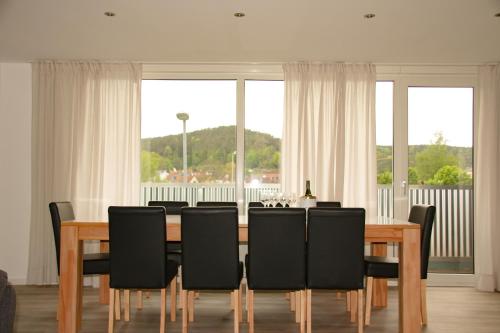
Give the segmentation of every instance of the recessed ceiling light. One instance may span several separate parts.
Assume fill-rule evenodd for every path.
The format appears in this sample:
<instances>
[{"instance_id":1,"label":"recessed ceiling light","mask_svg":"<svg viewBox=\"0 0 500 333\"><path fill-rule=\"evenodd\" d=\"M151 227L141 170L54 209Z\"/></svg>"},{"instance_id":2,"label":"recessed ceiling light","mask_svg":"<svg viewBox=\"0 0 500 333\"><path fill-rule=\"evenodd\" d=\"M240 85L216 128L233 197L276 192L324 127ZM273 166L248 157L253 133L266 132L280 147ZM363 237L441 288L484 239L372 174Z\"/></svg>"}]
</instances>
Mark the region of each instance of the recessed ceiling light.
<instances>
[{"instance_id":1,"label":"recessed ceiling light","mask_svg":"<svg viewBox=\"0 0 500 333\"><path fill-rule=\"evenodd\" d=\"M374 18L375 16L375 14L371 13L367 13L369 14L365 14L364 17L364 18L369 19Z\"/></svg>"},{"instance_id":2,"label":"recessed ceiling light","mask_svg":"<svg viewBox=\"0 0 500 333\"><path fill-rule=\"evenodd\" d=\"M496 17L500 17L500 11L498 14L497 12L494 16Z\"/></svg>"},{"instance_id":3,"label":"recessed ceiling light","mask_svg":"<svg viewBox=\"0 0 500 333\"><path fill-rule=\"evenodd\" d=\"M233 16L240 18L245 16L245 13L241 12L237 12L233 14L235 15Z\"/></svg>"},{"instance_id":4,"label":"recessed ceiling light","mask_svg":"<svg viewBox=\"0 0 500 333\"><path fill-rule=\"evenodd\" d=\"M104 13L105 16L112 17L116 16L117 15L113 12L108 11Z\"/></svg>"}]
</instances>

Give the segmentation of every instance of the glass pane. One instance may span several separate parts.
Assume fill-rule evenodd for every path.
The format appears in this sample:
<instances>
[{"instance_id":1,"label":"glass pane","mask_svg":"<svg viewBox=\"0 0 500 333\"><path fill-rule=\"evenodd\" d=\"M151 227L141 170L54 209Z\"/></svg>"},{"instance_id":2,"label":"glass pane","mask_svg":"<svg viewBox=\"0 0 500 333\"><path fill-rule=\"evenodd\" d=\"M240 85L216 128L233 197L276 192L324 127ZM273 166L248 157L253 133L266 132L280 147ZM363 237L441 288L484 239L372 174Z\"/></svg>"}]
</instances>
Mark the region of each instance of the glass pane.
<instances>
[{"instance_id":1,"label":"glass pane","mask_svg":"<svg viewBox=\"0 0 500 333\"><path fill-rule=\"evenodd\" d=\"M378 194L378 215L382 216L393 217L393 212L392 178L393 172L393 86L393 82L384 82L380 81L376 83L376 134L377 156L377 172Z\"/></svg>"},{"instance_id":2,"label":"glass pane","mask_svg":"<svg viewBox=\"0 0 500 333\"><path fill-rule=\"evenodd\" d=\"M409 208L415 204L431 204L436 206L436 216L431 243L431 259L428 271L442 273L473 273L473 193L472 189L473 173L473 88L417 87L409 87L408 92L408 116L409 168L408 172L409 188Z\"/></svg>"},{"instance_id":3,"label":"glass pane","mask_svg":"<svg viewBox=\"0 0 500 333\"><path fill-rule=\"evenodd\" d=\"M283 116L284 85L283 81L268 81L246 80L245 85L245 191L246 202L259 201L261 197L260 195L263 191L276 192L280 190L280 158Z\"/></svg>"},{"instance_id":4,"label":"glass pane","mask_svg":"<svg viewBox=\"0 0 500 333\"><path fill-rule=\"evenodd\" d=\"M141 162L141 200L144 205L150 200L188 200L192 206L198 201L235 201L234 192L234 166L236 146L236 80L143 80L142 85Z\"/></svg>"}]
</instances>

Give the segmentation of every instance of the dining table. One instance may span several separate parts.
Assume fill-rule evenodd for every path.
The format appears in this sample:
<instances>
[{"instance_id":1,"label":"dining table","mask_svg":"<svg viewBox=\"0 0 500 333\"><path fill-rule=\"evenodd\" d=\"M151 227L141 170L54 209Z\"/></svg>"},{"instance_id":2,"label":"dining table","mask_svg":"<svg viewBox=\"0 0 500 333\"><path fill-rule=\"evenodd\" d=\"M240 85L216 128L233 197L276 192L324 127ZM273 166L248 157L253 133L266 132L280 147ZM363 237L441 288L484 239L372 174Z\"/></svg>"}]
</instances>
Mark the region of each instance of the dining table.
<instances>
[{"instance_id":1,"label":"dining table","mask_svg":"<svg viewBox=\"0 0 500 333\"><path fill-rule=\"evenodd\" d=\"M387 243L397 243L399 260L399 333L414 333L421 332L420 299L420 225L402 220L380 217L375 219L367 219L365 226L365 241L371 244L372 255L387 255ZM84 241L101 241L101 251L107 251L108 243L103 241L109 240L108 221L72 220L62 222L61 227L60 254L60 272L58 313L59 317L58 326L58 333L77 333L81 327L82 291L83 286L82 271L83 262L82 258ZM177 215L167 215L166 220L167 234L166 241L181 241L181 217ZM373 306L383 307L387 306L387 281L383 278L374 283ZM100 302L106 305L109 295L109 274L100 277ZM246 216L240 214L239 227L239 242L245 244L248 240L248 226Z\"/></svg>"}]
</instances>

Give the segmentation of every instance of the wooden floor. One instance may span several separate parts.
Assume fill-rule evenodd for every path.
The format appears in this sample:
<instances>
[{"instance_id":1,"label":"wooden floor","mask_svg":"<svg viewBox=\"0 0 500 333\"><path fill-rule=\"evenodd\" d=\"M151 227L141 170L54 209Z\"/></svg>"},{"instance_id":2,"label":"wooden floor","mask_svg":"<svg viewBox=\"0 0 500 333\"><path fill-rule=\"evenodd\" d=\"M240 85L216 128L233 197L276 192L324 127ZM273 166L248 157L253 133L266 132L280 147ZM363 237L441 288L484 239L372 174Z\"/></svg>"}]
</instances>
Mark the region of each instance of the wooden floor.
<instances>
[{"instance_id":1,"label":"wooden floor","mask_svg":"<svg viewBox=\"0 0 500 333\"><path fill-rule=\"evenodd\" d=\"M456 288L428 287L428 298L429 325L421 331L427 333L500 333L500 294L478 292L470 288ZM52 333L57 332L56 311L57 287L18 286L16 288L18 302L14 332L21 333L29 332ZM196 302L195 321L190 327L190 333L233 332L233 318L230 310L229 295L222 293L203 293ZM298 332L298 325L294 323L294 319L283 293L256 293L255 302L255 318L256 332ZM349 322L345 309L345 299L336 299L334 293L314 292L313 299L312 324L314 333L331 332L357 332L356 326ZM153 292L151 299L144 299L144 310L138 311L133 307L130 323L121 321L116 323L115 332L137 332L146 333L159 331L159 292ZM81 332L107 332L107 306L98 304L97 289L86 288L84 292L84 312ZM367 333L397 332L397 289L391 289L388 309L372 311L372 325L366 328ZM178 311L178 320L174 323L167 321L167 332L174 333L181 332L181 311ZM248 325L244 322L241 326L241 332L248 332ZM133 297L131 301L135 305Z\"/></svg>"}]
</instances>

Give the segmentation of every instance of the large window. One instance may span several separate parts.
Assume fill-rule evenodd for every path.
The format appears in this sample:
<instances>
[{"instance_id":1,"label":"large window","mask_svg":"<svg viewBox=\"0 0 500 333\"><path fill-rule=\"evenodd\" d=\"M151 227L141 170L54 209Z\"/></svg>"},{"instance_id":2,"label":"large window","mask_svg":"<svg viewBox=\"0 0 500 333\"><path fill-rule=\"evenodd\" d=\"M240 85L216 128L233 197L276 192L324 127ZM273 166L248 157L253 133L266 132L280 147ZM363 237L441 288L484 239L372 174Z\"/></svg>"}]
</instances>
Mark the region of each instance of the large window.
<instances>
[{"instance_id":1,"label":"large window","mask_svg":"<svg viewBox=\"0 0 500 333\"><path fill-rule=\"evenodd\" d=\"M141 179L142 183L177 184L196 184L201 183L234 184L234 156L236 149L236 80L144 80L142 86L141 161Z\"/></svg>"},{"instance_id":2,"label":"large window","mask_svg":"<svg viewBox=\"0 0 500 333\"><path fill-rule=\"evenodd\" d=\"M378 194L378 214L382 216L393 217L393 199L392 194L393 172L393 95L394 83L391 81L380 81L376 83L376 132L377 172Z\"/></svg>"},{"instance_id":3,"label":"large window","mask_svg":"<svg viewBox=\"0 0 500 333\"><path fill-rule=\"evenodd\" d=\"M262 191L280 191L280 158L283 106L283 81L245 80L144 80L142 85L141 162L141 203L146 205L149 200L186 200L193 206L198 201L237 201L241 203L258 200ZM246 144L239 145L239 139Z\"/></svg>"},{"instance_id":4,"label":"large window","mask_svg":"<svg viewBox=\"0 0 500 333\"><path fill-rule=\"evenodd\" d=\"M433 204L437 209L431 244L431 255L429 271L439 273L474 273L473 248L473 193L472 189L473 175L473 88L459 87L419 87L408 87L408 161L409 205L418 204Z\"/></svg>"},{"instance_id":5,"label":"large window","mask_svg":"<svg viewBox=\"0 0 500 333\"><path fill-rule=\"evenodd\" d=\"M283 100L284 88L283 81L267 81L247 80L245 83L245 182L246 186L260 187L267 185L271 187L279 188L280 180L280 156L282 132L283 114Z\"/></svg>"}]
</instances>

